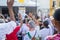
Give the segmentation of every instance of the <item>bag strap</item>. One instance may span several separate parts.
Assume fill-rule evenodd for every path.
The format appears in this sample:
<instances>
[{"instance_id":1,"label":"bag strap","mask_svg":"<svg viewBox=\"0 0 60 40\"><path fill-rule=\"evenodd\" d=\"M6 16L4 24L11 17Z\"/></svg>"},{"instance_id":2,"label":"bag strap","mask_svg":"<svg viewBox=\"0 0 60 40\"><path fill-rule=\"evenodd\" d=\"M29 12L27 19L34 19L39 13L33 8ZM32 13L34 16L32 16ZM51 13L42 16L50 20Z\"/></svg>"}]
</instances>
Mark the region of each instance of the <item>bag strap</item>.
<instances>
[{"instance_id":1,"label":"bag strap","mask_svg":"<svg viewBox=\"0 0 60 40\"><path fill-rule=\"evenodd\" d=\"M34 36L32 37L35 37L37 31L36 29Z\"/></svg>"},{"instance_id":2,"label":"bag strap","mask_svg":"<svg viewBox=\"0 0 60 40\"><path fill-rule=\"evenodd\" d=\"M29 32L27 34L30 39L32 38Z\"/></svg>"},{"instance_id":3,"label":"bag strap","mask_svg":"<svg viewBox=\"0 0 60 40\"><path fill-rule=\"evenodd\" d=\"M29 32L27 34L30 39L32 38ZM34 36L32 37L35 37L37 31L36 29Z\"/></svg>"}]
</instances>

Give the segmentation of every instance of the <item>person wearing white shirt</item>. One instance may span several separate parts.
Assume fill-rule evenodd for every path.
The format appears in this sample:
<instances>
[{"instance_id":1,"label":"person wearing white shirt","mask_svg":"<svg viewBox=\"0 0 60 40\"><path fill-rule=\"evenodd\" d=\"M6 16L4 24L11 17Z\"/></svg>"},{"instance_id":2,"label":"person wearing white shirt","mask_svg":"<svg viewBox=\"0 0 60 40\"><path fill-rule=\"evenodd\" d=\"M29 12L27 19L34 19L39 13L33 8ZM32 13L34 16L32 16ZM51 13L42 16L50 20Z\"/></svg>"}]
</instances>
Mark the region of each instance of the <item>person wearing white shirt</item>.
<instances>
[{"instance_id":1,"label":"person wearing white shirt","mask_svg":"<svg viewBox=\"0 0 60 40\"><path fill-rule=\"evenodd\" d=\"M21 40L24 40L25 37L24 37L26 34L27 32L28 34L29 28L27 25L28 24L23 24L21 28L20 32L22 32L23 39Z\"/></svg>"},{"instance_id":2,"label":"person wearing white shirt","mask_svg":"<svg viewBox=\"0 0 60 40\"><path fill-rule=\"evenodd\" d=\"M0 26L0 40L4 40L3 39L5 40L6 36L6 34L10 34L12 31L13 33L13 31L16 27L16 23L13 21L12 21L8 23L2 23Z\"/></svg>"},{"instance_id":3,"label":"person wearing white shirt","mask_svg":"<svg viewBox=\"0 0 60 40\"><path fill-rule=\"evenodd\" d=\"M29 21L29 29L28 33L24 36L24 40L32 40L32 38L36 35L36 31L37 32L35 28L35 24L34 21Z\"/></svg>"},{"instance_id":4,"label":"person wearing white shirt","mask_svg":"<svg viewBox=\"0 0 60 40\"><path fill-rule=\"evenodd\" d=\"M17 27L16 22L14 15L13 8L12 8L14 1L15 0L7 0L7 4L8 8L11 21L7 23L2 23L0 26L0 40L6 40L6 34L8 34L12 33L15 28Z\"/></svg>"},{"instance_id":5,"label":"person wearing white shirt","mask_svg":"<svg viewBox=\"0 0 60 40\"><path fill-rule=\"evenodd\" d=\"M54 33L54 26L52 20L53 20L53 16L52 18L44 18L46 19L44 20L49 22L49 25L48 25L50 28L52 32L52 36Z\"/></svg>"},{"instance_id":6,"label":"person wearing white shirt","mask_svg":"<svg viewBox=\"0 0 60 40\"><path fill-rule=\"evenodd\" d=\"M40 40L44 40L45 38L46 37L52 34L49 32L51 32L49 27L48 26L49 22L48 24L48 21L44 21L43 23L44 27L43 29L39 31L39 34Z\"/></svg>"}]
</instances>

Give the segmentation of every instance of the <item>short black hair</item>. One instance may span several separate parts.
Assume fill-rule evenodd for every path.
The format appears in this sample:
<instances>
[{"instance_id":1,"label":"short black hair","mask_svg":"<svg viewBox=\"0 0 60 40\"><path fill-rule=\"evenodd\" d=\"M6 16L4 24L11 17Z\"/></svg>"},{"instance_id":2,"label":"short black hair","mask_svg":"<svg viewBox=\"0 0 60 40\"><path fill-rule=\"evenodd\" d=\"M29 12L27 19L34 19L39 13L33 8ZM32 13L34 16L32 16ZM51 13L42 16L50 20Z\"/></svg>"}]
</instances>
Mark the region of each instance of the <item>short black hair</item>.
<instances>
[{"instance_id":1,"label":"short black hair","mask_svg":"<svg viewBox=\"0 0 60 40\"><path fill-rule=\"evenodd\" d=\"M29 13L29 11L24 12L28 15Z\"/></svg>"},{"instance_id":2,"label":"short black hair","mask_svg":"<svg viewBox=\"0 0 60 40\"><path fill-rule=\"evenodd\" d=\"M57 8L53 16L55 20L60 21L60 7L58 10Z\"/></svg>"},{"instance_id":3,"label":"short black hair","mask_svg":"<svg viewBox=\"0 0 60 40\"><path fill-rule=\"evenodd\" d=\"M49 23L48 21L44 21L43 23L46 28L50 28L48 27Z\"/></svg>"},{"instance_id":4,"label":"short black hair","mask_svg":"<svg viewBox=\"0 0 60 40\"><path fill-rule=\"evenodd\" d=\"M30 19L25 19L24 18L23 23L26 23L26 20L27 20L28 23L30 20Z\"/></svg>"}]
</instances>

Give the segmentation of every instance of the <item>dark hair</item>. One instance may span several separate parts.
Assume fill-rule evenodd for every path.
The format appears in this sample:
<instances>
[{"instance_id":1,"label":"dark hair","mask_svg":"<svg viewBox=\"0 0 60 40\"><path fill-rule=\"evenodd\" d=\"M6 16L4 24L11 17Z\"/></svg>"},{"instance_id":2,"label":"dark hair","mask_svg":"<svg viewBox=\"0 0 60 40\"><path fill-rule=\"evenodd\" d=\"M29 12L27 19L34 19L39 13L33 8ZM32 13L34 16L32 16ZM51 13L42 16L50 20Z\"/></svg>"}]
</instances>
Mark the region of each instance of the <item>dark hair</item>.
<instances>
[{"instance_id":1,"label":"dark hair","mask_svg":"<svg viewBox=\"0 0 60 40\"><path fill-rule=\"evenodd\" d=\"M29 13L34 13L31 11L26 11L26 14L29 15Z\"/></svg>"},{"instance_id":2,"label":"dark hair","mask_svg":"<svg viewBox=\"0 0 60 40\"><path fill-rule=\"evenodd\" d=\"M28 23L30 20L30 19L25 19L24 18L23 23L26 23L26 20L27 20Z\"/></svg>"},{"instance_id":3,"label":"dark hair","mask_svg":"<svg viewBox=\"0 0 60 40\"><path fill-rule=\"evenodd\" d=\"M28 18L27 14L26 16L25 14L25 18Z\"/></svg>"},{"instance_id":4,"label":"dark hair","mask_svg":"<svg viewBox=\"0 0 60 40\"><path fill-rule=\"evenodd\" d=\"M60 21L60 9L57 9L54 14L53 16L55 20Z\"/></svg>"},{"instance_id":5,"label":"dark hair","mask_svg":"<svg viewBox=\"0 0 60 40\"><path fill-rule=\"evenodd\" d=\"M49 25L48 21L44 21L43 23L46 28L50 28L47 26Z\"/></svg>"},{"instance_id":6,"label":"dark hair","mask_svg":"<svg viewBox=\"0 0 60 40\"><path fill-rule=\"evenodd\" d=\"M39 20L39 16L35 16L37 20L38 18Z\"/></svg>"},{"instance_id":7,"label":"dark hair","mask_svg":"<svg viewBox=\"0 0 60 40\"><path fill-rule=\"evenodd\" d=\"M24 18L23 23L27 23L24 21L26 21Z\"/></svg>"}]
</instances>

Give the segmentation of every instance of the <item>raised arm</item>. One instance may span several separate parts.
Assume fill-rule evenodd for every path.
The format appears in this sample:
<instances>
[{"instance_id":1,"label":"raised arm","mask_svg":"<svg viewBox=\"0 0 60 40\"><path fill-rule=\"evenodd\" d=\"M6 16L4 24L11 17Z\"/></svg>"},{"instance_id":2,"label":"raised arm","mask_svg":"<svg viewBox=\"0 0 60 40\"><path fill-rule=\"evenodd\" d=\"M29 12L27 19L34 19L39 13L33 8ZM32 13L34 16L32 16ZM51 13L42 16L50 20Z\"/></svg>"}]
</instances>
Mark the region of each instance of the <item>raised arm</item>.
<instances>
[{"instance_id":1,"label":"raised arm","mask_svg":"<svg viewBox=\"0 0 60 40\"><path fill-rule=\"evenodd\" d=\"M38 25L38 21L36 20L35 16L32 16L33 21L34 20L37 25Z\"/></svg>"},{"instance_id":2,"label":"raised arm","mask_svg":"<svg viewBox=\"0 0 60 40\"><path fill-rule=\"evenodd\" d=\"M21 28L23 23L21 14L19 12L18 17L20 21L20 26Z\"/></svg>"},{"instance_id":3,"label":"raised arm","mask_svg":"<svg viewBox=\"0 0 60 40\"><path fill-rule=\"evenodd\" d=\"M13 6L14 0L7 0L7 4L9 12L9 13L11 20L11 21L15 21L14 13L13 10Z\"/></svg>"}]
</instances>

